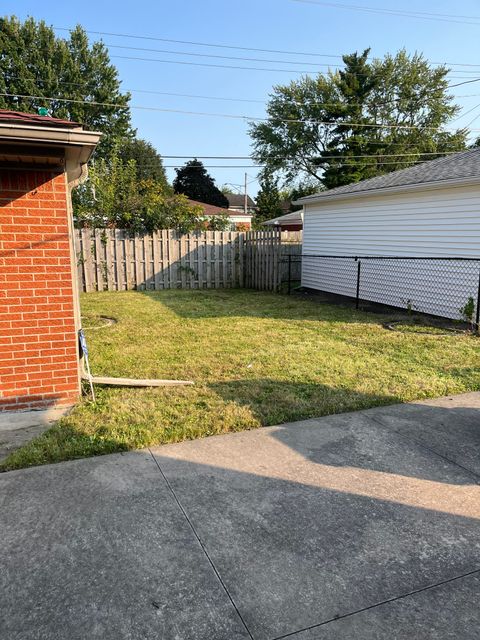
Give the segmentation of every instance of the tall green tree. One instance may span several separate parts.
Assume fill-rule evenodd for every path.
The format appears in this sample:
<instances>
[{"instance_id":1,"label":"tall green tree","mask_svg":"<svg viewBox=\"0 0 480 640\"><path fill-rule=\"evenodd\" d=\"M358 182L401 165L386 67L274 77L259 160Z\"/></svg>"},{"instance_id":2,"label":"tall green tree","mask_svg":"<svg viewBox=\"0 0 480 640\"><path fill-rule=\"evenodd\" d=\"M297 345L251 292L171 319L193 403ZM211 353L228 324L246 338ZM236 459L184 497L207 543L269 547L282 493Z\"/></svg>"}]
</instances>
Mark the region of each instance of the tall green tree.
<instances>
[{"instance_id":1,"label":"tall green tree","mask_svg":"<svg viewBox=\"0 0 480 640\"><path fill-rule=\"evenodd\" d=\"M194 159L189 161L181 168L176 170L177 175L173 183L174 191L185 195L191 199L204 203L218 206L228 208L228 200L219 188L215 184L214 179L209 175L201 161Z\"/></svg>"},{"instance_id":2,"label":"tall green tree","mask_svg":"<svg viewBox=\"0 0 480 640\"><path fill-rule=\"evenodd\" d=\"M270 176L264 176L260 182L260 189L256 198L256 209L252 221L254 227L259 228L263 222L281 216L283 213L281 206L281 198L276 180Z\"/></svg>"},{"instance_id":3,"label":"tall green tree","mask_svg":"<svg viewBox=\"0 0 480 640\"><path fill-rule=\"evenodd\" d=\"M344 68L338 72L304 77L287 85L275 86L267 107L268 120L250 125L255 160L265 166L264 173L280 176L286 185L308 178L321 187L330 188L404 168L415 162L432 158L427 154L463 150L466 146L466 130L450 132L444 128L459 110L448 91L447 68L443 66L432 68L420 53L410 56L403 50L393 56L368 61L369 49L361 53L343 56Z\"/></svg>"},{"instance_id":4,"label":"tall green tree","mask_svg":"<svg viewBox=\"0 0 480 640\"><path fill-rule=\"evenodd\" d=\"M152 180L167 185L167 179L161 156L156 150L151 143L139 138L126 139L119 143L118 148L118 153L120 158L123 162L127 162L131 160L135 161L137 177L140 180Z\"/></svg>"},{"instance_id":5,"label":"tall green tree","mask_svg":"<svg viewBox=\"0 0 480 640\"><path fill-rule=\"evenodd\" d=\"M110 61L108 52L102 41L90 44L86 32L78 25L64 38L57 36L52 28L42 21L36 22L32 17L22 22L15 17L0 18L0 93L9 95L0 95L0 108L35 113L39 107L46 107L53 117L69 119L83 123L89 130L100 130L103 134L96 156L108 156L117 142L132 135L129 104L130 94L121 92L117 69Z\"/></svg>"}]
</instances>

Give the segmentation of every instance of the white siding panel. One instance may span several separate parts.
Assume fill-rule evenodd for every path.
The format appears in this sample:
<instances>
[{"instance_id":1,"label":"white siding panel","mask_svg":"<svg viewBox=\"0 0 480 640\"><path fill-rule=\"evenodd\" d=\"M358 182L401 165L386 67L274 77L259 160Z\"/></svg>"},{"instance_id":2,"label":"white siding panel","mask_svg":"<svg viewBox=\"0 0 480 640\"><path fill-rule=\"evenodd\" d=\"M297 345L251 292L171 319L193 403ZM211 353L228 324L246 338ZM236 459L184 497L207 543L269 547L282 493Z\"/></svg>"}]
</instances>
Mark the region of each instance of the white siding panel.
<instances>
[{"instance_id":1,"label":"white siding panel","mask_svg":"<svg viewBox=\"0 0 480 640\"><path fill-rule=\"evenodd\" d=\"M364 196L348 200L318 203L306 206L304 216L303 255L366 256L464 257L480 259L480 186L458 187L388 195ZM454 318L460 317L459 310L471 295L477 301L480 263L452 261L361 260L360 298L405 308L409 300L418 310ZM350 296L355 296L357 265L354 260L303 257L302 285L312 288Z\"/></svg>"}]
</instances>

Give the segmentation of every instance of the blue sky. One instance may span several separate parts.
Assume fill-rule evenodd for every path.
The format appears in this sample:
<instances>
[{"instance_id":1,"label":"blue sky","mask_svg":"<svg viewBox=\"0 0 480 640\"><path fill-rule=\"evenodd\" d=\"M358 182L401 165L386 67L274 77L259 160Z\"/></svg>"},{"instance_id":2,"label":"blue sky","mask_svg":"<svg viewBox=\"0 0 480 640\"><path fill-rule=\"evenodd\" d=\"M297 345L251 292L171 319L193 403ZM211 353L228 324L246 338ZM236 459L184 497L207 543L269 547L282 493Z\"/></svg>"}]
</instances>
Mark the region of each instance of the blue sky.
<instances>
[{"instance_id":1,"label":"blue sky","mask_svg":"<svg viewBox=\"0 0 480 640\"><path fill-rule=\"evenodd\" d=\"M437 21L349 10L290 0L244 0L240 3L218 0L172 0L126 2L109 0L60 3L4 0L2 4L4 16L14 14L21 18L31 15L57 27L71 27L79 23L89 30L238 46L324 54L339 55L370 47L375 57L405 47L409 52L420 51L432 62L441 62L477 64L480 77L479 35L480 25ZM304 64L244 62L149 51L134 51L111 46L110 53L120 75L123 89L212 96L217 99L191 98L144 93L132 91L132 105L247 116L264 116L263 104L272 86L301 76L292 70L316 70L315 64L337 64L337 59L298 55L274 54L110 36L92 36L96 39L102 38L106 44L151 48L165 51L299 61ZM162 155L189 156L244 156L251 152L246 120L223 117L212 117L143 110L133 108L133 124L138 130L138 135L150 141ZM449 0L402 2L398 0L344 0L338 4L472 16L480 16L479 0L464 0L453 3ZM252 195L257 191L256 168L209 168L219 185L225 183L242 184L246 170ZM480 112L480 83L460 86L454 92L465 111L479 106L457 123L466 124ZM246 70L171 64L122 59L121 55L202 63L292 69L287 72ZM451 83L475 77L475 67L454 67ZM206 165L229 164L253 164L249 161L204 160ZM183 160L164 159L166 165L181 164ZM261 102L224 101L219 98L252 100ZM480 118L471 126L480 128ZM174 177L174 169L168 169L170 178Z\"/></svg>"}]
</instances>

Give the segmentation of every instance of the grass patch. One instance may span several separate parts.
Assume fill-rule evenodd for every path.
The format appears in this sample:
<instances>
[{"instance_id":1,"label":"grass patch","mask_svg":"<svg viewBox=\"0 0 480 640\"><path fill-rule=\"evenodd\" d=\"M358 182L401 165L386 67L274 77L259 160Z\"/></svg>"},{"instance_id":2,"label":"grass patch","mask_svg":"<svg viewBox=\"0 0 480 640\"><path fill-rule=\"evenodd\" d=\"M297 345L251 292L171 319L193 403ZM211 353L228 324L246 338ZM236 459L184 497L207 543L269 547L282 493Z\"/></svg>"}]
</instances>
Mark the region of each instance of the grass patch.
<instances>
[{"instance_id":1,"label":"grass patch","mask_svg":"<svg viewBox=\"0 0 480 640\"><path fill-rule=\"evenodd\" d=\"M102 315L117 318L117 324L87 334L93 373L100 375L128 377L193 379L195 387L145 389L97 388L97 404L85 398L74 410L41 436L11 454L2 466L4 470L172 442L398 402L475 390L480 387L480 368L479 339L470 335L429 336L414 332L407 333L387 331L381 325L390 318L299 298L245 290L197 291L172 290L160 292L138 292L90 293L82 296L82 312L93 321Z\"/></svg>"}]
</instances>

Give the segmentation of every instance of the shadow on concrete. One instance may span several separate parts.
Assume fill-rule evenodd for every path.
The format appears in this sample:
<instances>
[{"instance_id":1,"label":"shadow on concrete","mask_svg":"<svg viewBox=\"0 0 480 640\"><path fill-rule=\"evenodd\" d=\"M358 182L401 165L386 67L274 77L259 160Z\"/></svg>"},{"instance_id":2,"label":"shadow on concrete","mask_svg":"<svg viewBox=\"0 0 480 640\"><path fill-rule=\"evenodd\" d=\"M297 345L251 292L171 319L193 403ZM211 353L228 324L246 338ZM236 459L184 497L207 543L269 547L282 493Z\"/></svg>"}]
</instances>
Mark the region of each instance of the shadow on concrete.
<instances>
[{"instance_id":1,"label":"shadow on concrete","mask_svg":"<svg viewBox=\"0 0 480 640\"><path fill-rule=\"evenodd\" d=\"M478 610L480 526L478 508L478 489L459 479L463 472L434 456L416 463L437 467L435 475L442 478L437 503L432 500L432 483L419 480L413 485L404 477L400 492L388 474L375 476L369 483L355 484L346 464L343 487L334 467L310 462L296 451L304 446L293 438L312 438L319 447L325 438L322 429L302 432L302 425L284 425L291 435L286 447L271 428L157 448L153 451L158 467L146 452L135 452L31 469L0 475L0 527L2 531L0 586L2 596L1 636L31 640L38 637L99 638L181 638L185 640L269 640L296 632L299 640L421 638L476 640L480 618ZM404 456L418 456L406 445Z\"/></svg>"},{"instance_id":2,"label":"shadow on concrete","mask_svg":"<svg viewBox=\"0 0 480 640\"><path fill-rule=\"evenodd\" d=\"M480 572L477 549L480 542L479 488L468 473L411 443L372 442L371 461L356 459L359 444L323 428L300 424L155 449L155 456L255 639L276 638L329 622L329 638L382 639L392 638L474 638L480 617L475 603L480 583L475 581L463 590L452 584L419 597L412 595L398 618L398 605L385 602L475 571ZM366 622L362 632L353 626L350 635L334 635L336 619L384 602L372 617L377 625L373 633ZM320 627L304 638L319 640L325 637ZM370 471L384 466L387 455L392 457L386 472ZM312 449L304 451L308 440ZM314 462L302 454L313 455Z\"/></svg>"},{"instance_id":3,"label":"shadow on concrete","mask_svg":"<svg viewBox=\"0 0 480 640\"><path fill-rule=\"evenodd\" d=\"M257 379L217 383L208 385L227 402L234 402L248 407L263 424L278 424L272 436L305 458L317 464L341 467L346 465L362 469L413 477L417 477L418 469L423 469L423 479L441 482L436 466L429 467L422 463L426 449L434 449L447 459L462 465L461 458L471 472L469 483L480 482L480 457L476 454L480 449L480 406L449 408L420 403L400 404L395 396L352 393L346 397L343 390L319 384L307 384L266 379ZM408 460L402 454L407 440L417 442L419 459ZM317 436L320 429L322 435L320 445ZM301 415L308 423L298 421ZM295 426L296 422L300 426L297 433Z\"/></svg>"}]
</instances>

